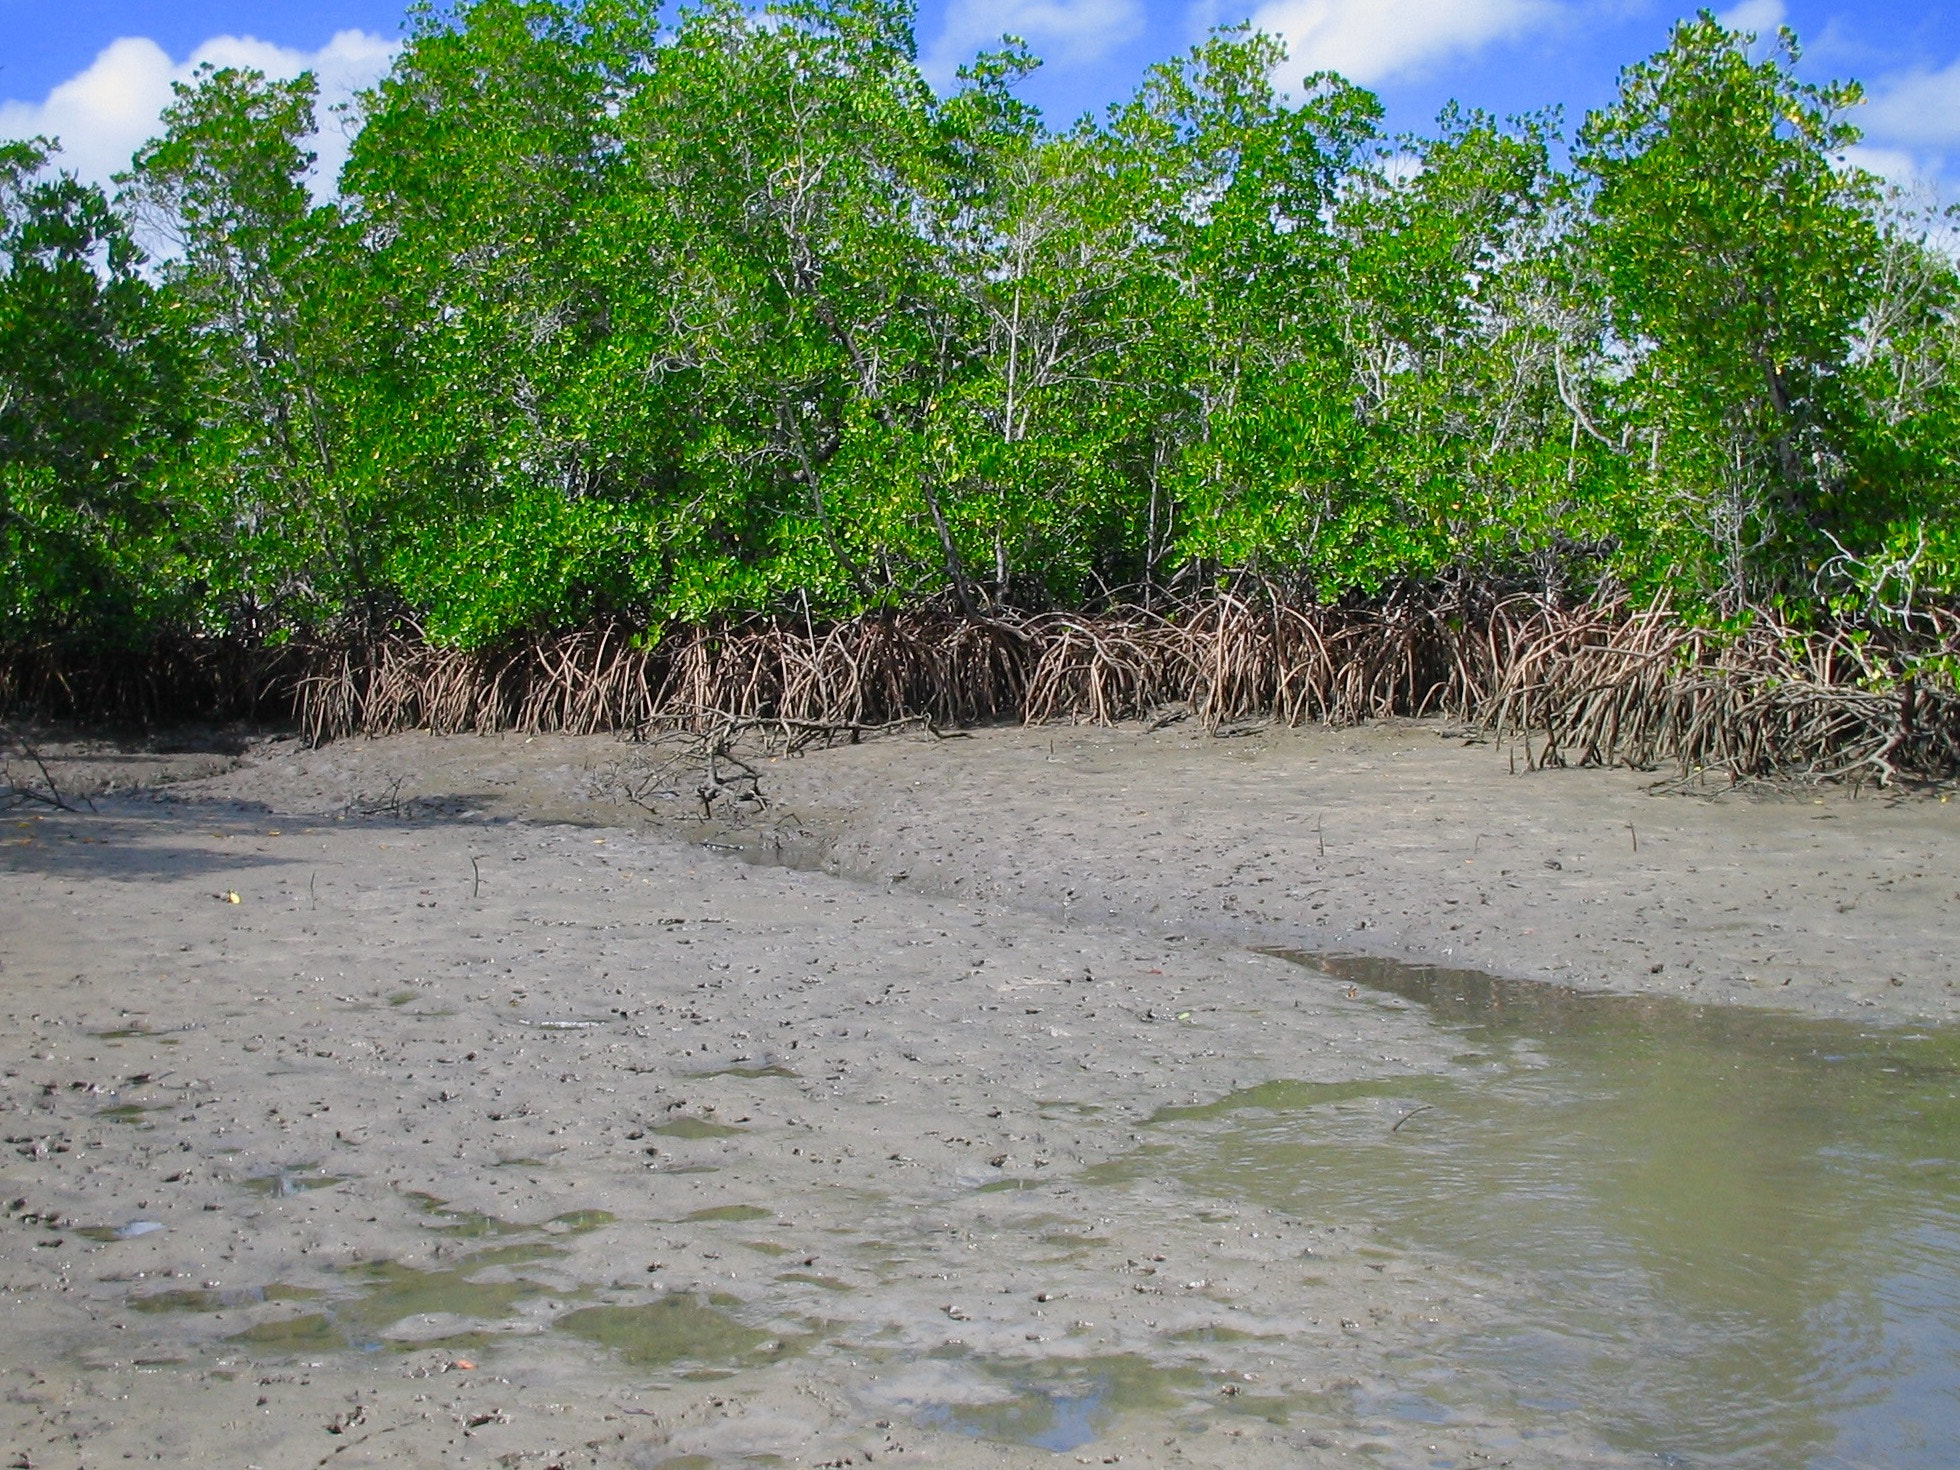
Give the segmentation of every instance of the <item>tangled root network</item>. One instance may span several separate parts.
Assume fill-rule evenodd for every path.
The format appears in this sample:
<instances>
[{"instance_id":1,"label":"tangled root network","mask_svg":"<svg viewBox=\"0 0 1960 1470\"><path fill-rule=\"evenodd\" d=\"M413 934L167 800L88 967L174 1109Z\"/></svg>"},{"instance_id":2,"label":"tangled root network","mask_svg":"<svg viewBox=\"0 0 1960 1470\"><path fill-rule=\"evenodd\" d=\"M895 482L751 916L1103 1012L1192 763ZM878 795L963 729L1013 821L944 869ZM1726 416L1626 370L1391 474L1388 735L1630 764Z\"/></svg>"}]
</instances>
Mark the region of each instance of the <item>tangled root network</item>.
<instances>
[{"instance_id":1,"label":"tangled root network","mask_svg":"<svg viewBox=\"0 0 1960 1470\"><path fill-rule=\"evenodd\" d=\"M1567 607L1520 595L1484 603L1408 597L1359 607L1293 602L1277 596L1219 595L1168 609L964 616L938 610L864 616L826 626L772 619L685 630L650 647L623 626L541 635L485 652L435 647L409 631L375 642L325 642L305 651L290 697L311 740L420 728L438 732L647 730L739 720L846 730L917 718L952 725L1004 720L1120 722L1182 704L1208 724L1261 716L1291 724L1439 714L1522 740L1531 763L1662 765L1745 778L1776 776L1889 781L1960 775L1960 695L1952 680L1960 620L1938 620L1911 650L1852 631L1800 631L1763 616L1744 634L1709 632L1664 607L1606 599Z\"/></svg>"}]
</instances>

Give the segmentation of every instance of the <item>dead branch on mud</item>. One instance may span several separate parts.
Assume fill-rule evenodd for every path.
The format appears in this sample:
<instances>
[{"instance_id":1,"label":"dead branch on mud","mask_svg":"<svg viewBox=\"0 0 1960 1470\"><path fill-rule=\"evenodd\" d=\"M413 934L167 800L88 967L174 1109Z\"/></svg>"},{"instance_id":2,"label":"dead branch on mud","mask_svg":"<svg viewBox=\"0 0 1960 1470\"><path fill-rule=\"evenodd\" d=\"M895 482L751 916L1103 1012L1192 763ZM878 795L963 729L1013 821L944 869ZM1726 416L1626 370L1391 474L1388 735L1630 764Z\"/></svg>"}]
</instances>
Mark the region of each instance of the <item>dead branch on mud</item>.
<instances>
[{"instance_id":1,"label":"dead branch on mud","mask_svg":"<svg viewBox=\"0 0 1960 1470\"><path fill-rule=\"evenodd\" d=\"M38 784L32 775L24 778L17 772L14 761L0 753L0 806L15 809L31 805L43 805L55 810L72 813L79 811L62 792L46 761L35 745L10 727L0 725L0 749L16 747L38 774ZM91 812L95 809L93 802L83 797Z\"/></svg>"},{"instance_id":2,"label":"dead branch on mud","mask_svg":"<svg viewBox=\"0 0 1960 1470\"><path fill-rule=\"evenodd\" d=\"M777 716L734 716L700 709L670 712L636 733L646 754L607 764L594 778L593 792L661 816L677 812L663 802L698 803L699 814L680 812L704 822L719 816L749 817L769 810L773 804L764 789L760 770L738 747L752 745L757 756L795 755L816 745L857 744L867 738L916 729L935 739L964 738L962 732L942 732L930 716L909 716L875 724L836 722Z\"/></svg>"},{"instance_id":3,"label":"dead branch on mud","mask_svg":"<svg viewBox=\"0 0 1960 1470\"><path fill-rule=\"evenodd\" d=\"M674 730L652 735L646 743L654 758L613 762L594 780L594 790L655 815L690 815L660 803L691 801L699 804L698 820L707 821L715 817L718 803L727 803L723 810L743 814L765 811L769 803L762 791L760 771L731 750L732 737L722 731Z\"/></svg>"}]
</instances>

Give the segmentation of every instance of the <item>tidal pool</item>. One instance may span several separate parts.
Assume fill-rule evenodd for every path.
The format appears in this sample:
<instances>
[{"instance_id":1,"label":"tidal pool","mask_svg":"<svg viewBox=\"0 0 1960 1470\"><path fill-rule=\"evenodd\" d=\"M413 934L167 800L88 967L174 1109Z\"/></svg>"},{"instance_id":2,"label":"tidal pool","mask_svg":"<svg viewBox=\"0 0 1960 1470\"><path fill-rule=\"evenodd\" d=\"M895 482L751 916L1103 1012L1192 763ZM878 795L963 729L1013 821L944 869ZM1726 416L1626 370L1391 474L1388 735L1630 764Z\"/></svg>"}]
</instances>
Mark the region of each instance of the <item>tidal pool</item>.
<instances>
[{"instance_id":1,"label":"tidal pool","mask_svg":"<svg viewBox=\"0 0 1960 1470\"><path fill-rule=\"evenodd\" d=\"M721 1308L729 1303L698 1299L691 1293L674 1293L643 1304L591 1306L570 1312L555 1320L554 1328L611 1349L627 1364L637 1367L661 1367L686 1362L716 1364L740 1359L769 1344L769 1333L741 1324Z\"/></svg>"},{"instance_id":2,"label":"tidal pool","mask_svg":"<svg viewBox=\"0 0 1960 1470\"><path fill-rule=\"evenodd\" d=\"M1171 1409L1204 1389L1203 1375L1189 1370L1167 1370L1129 1354L1064 1362L1009 1362L955 1357L948 1365L987 1390L962 1401L931 1403L914 1410L915 1422L970 1436L1060 1452L1071 1451L1096 1440L1126 1411Z\"/></svg>"},{"instance_id":3,"label":"tidal pool","mask_svg":"<svg viewBox=\"0 0 1960 1470\"><path fill-rule=\"evenodd\" d=\"M1164 1110L1151 1132L1168 1150L1150 1162L1201 1195L1258 1202L1304 1219L1364 1217L1387 1239L1513 1285L1507 1324L1404 1364L1425 1416L1479 1403L1666 1465L1801 1468L1950 1466L1960 1439L1960 1037L1949 1031L1865 1028L1752 1010L1593 994L1378 960L1287 954L1337 977L1420 1004L1463 1037L1455 1075L1328 1087L1273 1082L1203 1107ZM1363 1417L1406 1420L1413 1411L1389 1401L1354 1406Z\"/></svg>"},{"instance_id":4,"label":"tidal pool","mask_svg":"<svg viewBox=\"0 0 1960 1470\"><path fill-rule=\"evenodd\" d=\"M531 1241L475 1252L450 1269L420 1269L384 1261L350 1267L346 1275L357 1294L320 1301L316 1311L257 1323L231 1336L264 1351L305 1352L351 1349L366 1352L389 1346L405 1349L436 1343L484 1347L520 1305L546 1298L565 1298L579 1294L555 1290L551 1285L519 1275L478 1279L486 1271L548 1261L563 1253L544 1243ZM198 1299L214 1293L165 1292L131 1300L138 1310L212 1310L237 1303L220 1299L208 1305ZM266 1290L259 1300L306 1300L324 1293Z\"/></svg>"},{"instance_id":5,"label":"tidal pool","mask_svg":"<svg viewBox=\"0 0 1960 1470\"><path fill-rule=\"evenodd\" d=\"M291 1197L316 1190L327 1189L346 1182L345 1177L330 1174L311 1165L295 1165L244 1180L244 1187L253 1193L275 1197Z\"/></svg>"}]
</instances>

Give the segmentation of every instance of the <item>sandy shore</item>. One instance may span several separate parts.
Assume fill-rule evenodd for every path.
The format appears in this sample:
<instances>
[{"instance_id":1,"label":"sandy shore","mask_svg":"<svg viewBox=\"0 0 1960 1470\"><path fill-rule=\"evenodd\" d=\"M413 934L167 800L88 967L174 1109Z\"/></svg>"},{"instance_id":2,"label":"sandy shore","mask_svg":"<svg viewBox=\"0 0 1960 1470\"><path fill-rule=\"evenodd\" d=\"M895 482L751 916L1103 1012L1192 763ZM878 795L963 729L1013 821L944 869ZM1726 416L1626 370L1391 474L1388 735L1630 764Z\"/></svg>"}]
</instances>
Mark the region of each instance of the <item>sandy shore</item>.
<instances>
[{"instance_id":1,"label":"sandy shore","mask_svg":"<svg viewBox=\"0 0 1960 1470\"><path fill-rule=\"evenodd\" d=\"M246 1465L1152 1464L1562 1465L1626 1460L1569 1421L1466 1402L1429 1424L1388 1413L1406 1359L1475 1335L1519 1288L1382 1240L1335 1199L1310 1219L1214 1198L1152 1165L1151 1119L1273 1080L1355 1086L1355 1107L1393 1129L1429 1081L1481 1064L1407 1006L1255 950L1366 951L1582 985L1899 1019L1950 1015L1960 907L1960 805L1787 792L1766 798L1657 796L1625 772L1509 773L1505 754L1413 726L1352 732L986 731L956 742L897 737L766 764L767 812L701 825L684 798L626 801L646 754L613 741L389 739L304 751L289 741L159 755L69 746L54 769L71 790L120 785L93 813L15 812L0 839L6 1136L4 1446L20 1464L96 1466L132 1459Z\"/></svg>"}]
</instances>

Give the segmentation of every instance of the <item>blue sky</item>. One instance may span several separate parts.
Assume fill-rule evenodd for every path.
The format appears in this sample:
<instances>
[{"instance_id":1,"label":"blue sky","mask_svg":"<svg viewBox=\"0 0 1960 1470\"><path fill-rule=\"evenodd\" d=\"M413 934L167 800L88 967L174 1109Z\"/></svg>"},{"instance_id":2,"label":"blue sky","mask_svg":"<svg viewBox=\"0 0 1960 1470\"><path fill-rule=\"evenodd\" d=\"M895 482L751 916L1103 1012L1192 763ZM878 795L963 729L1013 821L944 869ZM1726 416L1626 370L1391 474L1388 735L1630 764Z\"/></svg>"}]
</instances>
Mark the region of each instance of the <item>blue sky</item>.
<instances>
[{"instance_id":1,"label":"blue sky","mask_svg":"<svg viewBox=\"0 0 1960 1470\"><path fill-rule=\"evenodd\" d=\"M1383 95L1392 129L1421 129L1450 97L1505 114L1561 103L1572 121L1611 97L1618 68L1662 46L1671 22L1690 8L1680 0L923 0L919 36L927 71L939 81L976 48L1007 29L1024 35L1049 62L1026 90L1056 121L1124 97L1150 63L1186 48L1213 23L1251 18L1288 39L1299 71L1310 65L1340 69ZM252 64L276 73L316 67L328 96L345 95L384 69L405 11L396 0L0 0L0 136L53 131L65 137L68 164L91 177L105 177L148 132L171 81L199 60ZM1873 97L1860 119L1870 136L1861 160L1894 177L1934 179L1947 198L1960 194L1960 4L1902 0L1722 0L1715 8L1752 29L1792 24L1805 42L1804 71L1815 78L1855 76ZM322 139L323 162L332 165L342 148L332 135Z\"/></svg>"}]
</instances>

